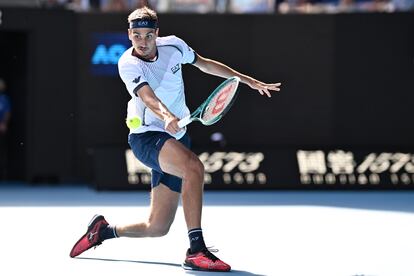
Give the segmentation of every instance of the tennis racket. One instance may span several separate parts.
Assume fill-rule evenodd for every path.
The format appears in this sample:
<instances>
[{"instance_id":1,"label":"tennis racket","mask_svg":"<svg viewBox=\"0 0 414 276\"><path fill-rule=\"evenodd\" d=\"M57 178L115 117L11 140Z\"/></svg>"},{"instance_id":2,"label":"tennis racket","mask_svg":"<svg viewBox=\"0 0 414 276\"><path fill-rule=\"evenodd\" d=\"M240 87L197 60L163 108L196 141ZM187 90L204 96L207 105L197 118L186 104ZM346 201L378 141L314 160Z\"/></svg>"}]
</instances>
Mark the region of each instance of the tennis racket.
<instances>
[{"instance_id":1,"label":"tennis racket","mask_svg":"<svg viewBox=\"0 0 414 276\"><path fill-rule=\"evenodd\" d=\"M221 119L227 112L235 101L238 91L238 86L240 81L240 77L231 77L226 80L218 86L204 102L191 114L183 118L178 122L178 126L182 128L194 121L198 121L205 125L211 125L215 123Z\"/></svg>"}]
</instances>

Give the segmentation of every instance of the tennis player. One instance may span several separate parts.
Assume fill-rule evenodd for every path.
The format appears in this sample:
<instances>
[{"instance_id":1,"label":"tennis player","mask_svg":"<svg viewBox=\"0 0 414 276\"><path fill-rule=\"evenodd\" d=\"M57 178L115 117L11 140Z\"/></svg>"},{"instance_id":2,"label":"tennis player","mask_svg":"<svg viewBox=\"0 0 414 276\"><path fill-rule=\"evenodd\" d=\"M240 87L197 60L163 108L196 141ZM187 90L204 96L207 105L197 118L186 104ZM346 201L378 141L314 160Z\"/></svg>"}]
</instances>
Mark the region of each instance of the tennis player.
<instances>
[{"instance_id":1,"label":"tennis player","mask_svg":"<svg viewBox=\"0 0 414 276\"><path fill-rule=\"evenodd\" d=\"M267 84L240 73L219 62L200 56L181 39L175 36L159 37L158 20L157 13L145 6L134 11L128 17L129 26L128 35L133 45L121 57L118 62L119 74L132 98L128 105L128 117L139 116L142 120L142 126L130 131L128 141L136 158L152 169L152 184L149 220L126 225L117 225L109 224L102 215L95 215L89 224L87 231L73 247L70 256L75 257L92 247L99 245L105 240L117 237L159 237L167 234L174 219L181 194L190 245L183 264L184 269L212 271L230 271L231 267L211 253L205 245L201 226L204 168L198 157L190 149L190 138L186 132L186 128L182 129L177 124L179 119L191 114L186 105L182 72L182 64L192 64L204 72L224 78L238 76L243 82L263 95L271 97L271 91L279 91L280 83Z\"/></svg>"}]
</instances>

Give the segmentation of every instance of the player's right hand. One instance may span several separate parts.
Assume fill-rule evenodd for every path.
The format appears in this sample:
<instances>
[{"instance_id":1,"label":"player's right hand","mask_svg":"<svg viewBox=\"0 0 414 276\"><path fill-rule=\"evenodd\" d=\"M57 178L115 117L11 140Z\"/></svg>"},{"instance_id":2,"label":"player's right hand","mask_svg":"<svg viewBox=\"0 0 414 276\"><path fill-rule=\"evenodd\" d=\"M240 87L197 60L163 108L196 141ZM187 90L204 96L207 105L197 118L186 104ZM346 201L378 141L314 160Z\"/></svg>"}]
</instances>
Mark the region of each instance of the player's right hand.
<instances>
[{"instance_id":1,"label":"player's right hand","mask_svg":"<svg viewBox=\"0 0 414 276\"><path fill-rule=\"evenodd\" d=\"M178 125L179 118L178 120L178 118L174 116L175 117L168 117L165 121L165 127L166 131L172 134L175 134L182 130L181 129Z\"/></svg>"}]
</instances>

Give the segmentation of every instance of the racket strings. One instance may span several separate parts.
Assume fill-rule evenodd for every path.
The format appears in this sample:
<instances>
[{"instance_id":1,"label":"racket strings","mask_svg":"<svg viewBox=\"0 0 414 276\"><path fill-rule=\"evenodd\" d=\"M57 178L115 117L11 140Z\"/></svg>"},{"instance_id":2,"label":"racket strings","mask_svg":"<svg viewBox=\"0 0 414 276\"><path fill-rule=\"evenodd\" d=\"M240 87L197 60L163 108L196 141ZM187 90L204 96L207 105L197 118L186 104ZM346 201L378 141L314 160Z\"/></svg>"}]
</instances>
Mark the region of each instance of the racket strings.
<instances>
[{"instance_id":1,"label":"racket strings","mask_svg":"<svg viewBox=\"0 0 414 276\"><path fill-rule=\"evenodd\" d=\"M227 106L231 103L233 98L236 94L237 90L237 82L232 82L227 85L223 87L214 95L206 106L203 112L201 119L206 122L214 120L225 112Z\"/></svg>"}]
</instances>

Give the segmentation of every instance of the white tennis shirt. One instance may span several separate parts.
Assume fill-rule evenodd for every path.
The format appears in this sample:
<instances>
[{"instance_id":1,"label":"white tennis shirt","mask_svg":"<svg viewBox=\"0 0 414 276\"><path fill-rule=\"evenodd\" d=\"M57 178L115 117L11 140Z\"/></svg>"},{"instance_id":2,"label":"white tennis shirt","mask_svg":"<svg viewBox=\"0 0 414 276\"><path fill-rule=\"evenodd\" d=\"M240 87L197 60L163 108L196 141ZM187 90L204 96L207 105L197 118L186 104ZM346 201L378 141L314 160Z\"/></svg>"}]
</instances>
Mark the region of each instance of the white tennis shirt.
<instances>
[{"instance_id":1,"label":"white tennis shirt","mask_svg":"<svg viewBox=\"0 0 414 276\"><path fill-rule=\"evenodd\" d=\"M193 63L196 61L196 53L183 40L175 36L167 36L156 38L157 54L156 60L152 61L144 60L132 55L133 47L130 48L123 53L118 62L118 67L120 76L132 98L128 103L127 113L127 117L140 117L142 121L142 126L136 129L131 129L129 133L141 133L149 131L161 131L166 132L164 125L164 121L158 118L150 109L146 107L142 100L136 93L142 86L149 85L164 105L179 119L191 114L186 104L185 99L184 84L182 74L182 64ZM186 129L174 135L175 139L180 139L185 133Z\"/></svg>"}]
</instances>

